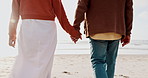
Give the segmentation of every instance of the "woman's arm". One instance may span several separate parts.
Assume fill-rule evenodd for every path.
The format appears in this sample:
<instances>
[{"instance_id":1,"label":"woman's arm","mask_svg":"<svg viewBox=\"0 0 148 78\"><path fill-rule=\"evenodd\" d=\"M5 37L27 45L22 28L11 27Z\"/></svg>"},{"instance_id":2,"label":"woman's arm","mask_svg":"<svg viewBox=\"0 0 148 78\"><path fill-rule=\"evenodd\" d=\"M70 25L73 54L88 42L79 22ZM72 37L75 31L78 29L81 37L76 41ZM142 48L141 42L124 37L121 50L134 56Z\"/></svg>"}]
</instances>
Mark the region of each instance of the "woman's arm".
<instances>
[{"instance_id":1,"label":"woman's arm","mask_svg":"<svg viewBox=\"0 0 148 78\"><path fill-rule=\"evenodd\" d=\"M19 0L13 0L12 3L12 11L10 20L9 25L9 45L14 47L15 45L16 35L16 31L19 18L19 3L20 5Z\"/></svg>"},{"instance_id":2,"label":"woman's arm","mask_svg":"<svg viewBox=\"0 0 148 78\"><path fill-rule=\"evenodd\" d=\"M80 37L81 34L72 27L74 26L71 26L68 20L63 6L61 0L52 0L53 2L53 6L55 14L57 17L63 29L72 36L75 37Z\"/></svg>"}]
</instances>

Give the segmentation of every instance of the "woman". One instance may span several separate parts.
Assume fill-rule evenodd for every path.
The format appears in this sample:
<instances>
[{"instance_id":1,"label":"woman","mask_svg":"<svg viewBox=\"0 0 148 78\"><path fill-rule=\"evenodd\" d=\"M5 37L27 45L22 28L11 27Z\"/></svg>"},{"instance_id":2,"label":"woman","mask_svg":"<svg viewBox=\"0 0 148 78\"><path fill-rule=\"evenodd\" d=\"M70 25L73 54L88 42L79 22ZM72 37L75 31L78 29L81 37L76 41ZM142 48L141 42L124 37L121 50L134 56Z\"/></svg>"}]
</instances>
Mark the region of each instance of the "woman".
<instances>
[{"instance_id":1,"label":"woman","mask_svg":"<svg viewBox=\"0 0 148 78\"><path fill-rule=\"evenodd\" d=\"M10 78L50 78L51 74L51 71L55 49L57 42L57 33L56 26L54 20L57 15L57 17L63 29L73 37L77 38L81 38L80 37L81 34L72 27L68 21L63 6L61 2L61 0L13 0L12 5L12 11L9 28L9 45L13 47L15 47L16 33L17 25L19 18L20 15L22 19L22 21L21 28L19 33L18 40L18 55L16 59L16 63L15 64L12 72ZM77 40L72 40L75 41Z\"/></svg>"}]
</instances>

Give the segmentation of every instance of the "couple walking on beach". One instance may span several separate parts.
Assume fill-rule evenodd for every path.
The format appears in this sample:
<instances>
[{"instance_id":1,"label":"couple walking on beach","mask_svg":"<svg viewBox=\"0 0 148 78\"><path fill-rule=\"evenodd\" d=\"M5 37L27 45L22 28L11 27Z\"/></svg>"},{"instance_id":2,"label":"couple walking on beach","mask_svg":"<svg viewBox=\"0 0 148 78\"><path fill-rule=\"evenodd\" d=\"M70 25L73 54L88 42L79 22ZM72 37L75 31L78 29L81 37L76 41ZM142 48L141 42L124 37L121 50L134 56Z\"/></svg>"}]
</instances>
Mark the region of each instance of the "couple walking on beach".
<instances>
[{"instance_id":1,"label":"couple walking on beach","mask_svg":"<svg viewBox=\"0 0 148 78\"><path fill-rule=\"evenodd\" d=\"M13 70L10 76L10 78L51 78L51 72L54 55L55 50L57 42L57 32L56 25L54 21L56 16L57 17L63 29L69 34L71 38L75 43L80 39L81 39L80 26L80 22L85 21L84 26L86 37L90 39L91 53L91 58L92 66L94 73L94 78L114 78L115 64L118 51L119 40L122 44L122 47L130 42L130 36L132 27L133 13L133 7L132 9L133 4L132 0L78 0L78 3L75 15L75 18L73 26L70 24L68 20L62 4L61 0L12 0L12 11L9 28L9 45L13 47L15 47L16 39L18 39L18 52L19 52L14 65ZM18 38L16 38L16 32L18 21L20 16L21 16L22 22Z\"/></svg>"}]
</instances>

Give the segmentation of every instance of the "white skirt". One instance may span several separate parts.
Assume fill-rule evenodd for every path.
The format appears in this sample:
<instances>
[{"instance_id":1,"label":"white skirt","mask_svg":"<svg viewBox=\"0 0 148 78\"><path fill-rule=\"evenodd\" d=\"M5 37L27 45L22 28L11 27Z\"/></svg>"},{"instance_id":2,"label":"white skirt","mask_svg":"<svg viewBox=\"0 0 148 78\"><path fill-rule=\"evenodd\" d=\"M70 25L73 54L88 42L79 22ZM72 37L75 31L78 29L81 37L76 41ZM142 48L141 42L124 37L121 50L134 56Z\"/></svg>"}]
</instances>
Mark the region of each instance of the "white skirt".
<instances>
[{"instance_id":1,"label":"white skirt","mask_svg":"<svg viewBox=\"0 0 148 78\"><path fill-rule=\"evenodd\" d=\"M22 23L21 28L19 33L18 42L18 55L15 62L13 70L10 76L10 78L51 78L51 71L52 67L53 59L54 54L57 42L57 32L56 25L54 21L41 20L29 19L24 19L26 20L22 20Z\"/></svg>"}]
</instances>

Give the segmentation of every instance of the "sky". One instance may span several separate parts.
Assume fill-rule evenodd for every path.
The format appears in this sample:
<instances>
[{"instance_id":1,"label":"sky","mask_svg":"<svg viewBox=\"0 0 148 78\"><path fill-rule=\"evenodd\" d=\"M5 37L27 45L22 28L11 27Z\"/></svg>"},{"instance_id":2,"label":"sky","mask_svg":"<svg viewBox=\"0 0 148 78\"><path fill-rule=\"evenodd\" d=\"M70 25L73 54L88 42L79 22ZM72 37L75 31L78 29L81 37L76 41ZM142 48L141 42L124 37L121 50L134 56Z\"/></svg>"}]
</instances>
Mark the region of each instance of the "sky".
<instances>
[{"instance_id":1,"label":"sky","mask_svg":"<svg viewBox=\"0 0 148 78\"><path fill-rule=\"evenodd\" d=\"M133 1L134 3L134 19L133 24L132 35L132 39L135 40L148 40L148 35L146 35L148 32L148 8L147 10L148 6L148 0L135 0ZM8 26L11 10L11 1L13 0L0 0L0 42L6 42L4 41L8 40ZM77 3L78 0L62 0L64 7L66 11L67 16L71 24L72 24L74 20L74 16ZM69 35L63 31L60 25L57 20L56 20L58 31L58 40L70 40L69 37ZM81 26L81 33L83 33L83 23ZM85 40L85 35L83 35L83 39Z\"/></svg>"},{"instance_id":2,"label":"sky","mask_svg":"<svg viewBox=\"0 0 148 78\"><path fill-rule=\"evenodd\" d=\"M132 40L148 40L148 0L136 0L132 1L134 2L134 7L133 5L134 11L134 19L132 33ZM9 21L11 10L11 1L13 0L0 0L0 51L2 51L2 49L8 49L8 27ZM77 3L78 0L62 0L64 7L66 11L67 16L71 24L73 23L75 11ZM58 31L58 41L65 40L70 40L69 35L63 31L57 20L56 20ZM81 26L81 33L83 33L83 23ZM88 40L85 37L84 33L83 36L83 40ZM19 27L18 28L19 30Z\"/></svg>"}]
</instances>

